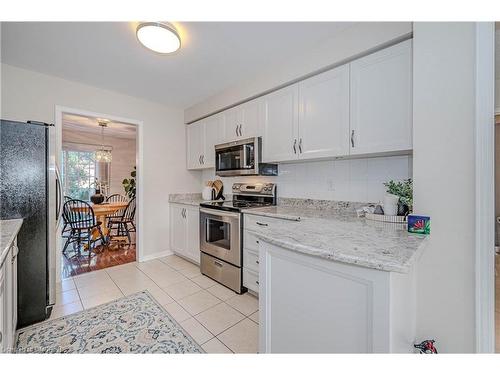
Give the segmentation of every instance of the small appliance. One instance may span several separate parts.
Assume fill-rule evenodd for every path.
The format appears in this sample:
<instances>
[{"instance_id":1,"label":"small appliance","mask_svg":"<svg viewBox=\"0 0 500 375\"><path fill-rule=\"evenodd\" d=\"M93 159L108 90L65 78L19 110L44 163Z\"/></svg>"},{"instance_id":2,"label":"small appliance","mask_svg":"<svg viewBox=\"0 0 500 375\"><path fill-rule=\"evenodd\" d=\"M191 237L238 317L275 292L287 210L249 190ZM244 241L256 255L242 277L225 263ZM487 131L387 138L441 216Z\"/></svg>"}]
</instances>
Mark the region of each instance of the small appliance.
<instances>
[{"instance_id":1,"label":"small appliance","mask_svg":"<svg viewBox=\"0 0 500 375\"><path fill-rule=\"evenodd\" d=\"M278 168L277 164L261 163L261 159L262 141L261 137L254 137L216 145L215 148L215 165L216 175L221 176L244 176L253 175L278 176Z\"/></svg>"}]
</instances>

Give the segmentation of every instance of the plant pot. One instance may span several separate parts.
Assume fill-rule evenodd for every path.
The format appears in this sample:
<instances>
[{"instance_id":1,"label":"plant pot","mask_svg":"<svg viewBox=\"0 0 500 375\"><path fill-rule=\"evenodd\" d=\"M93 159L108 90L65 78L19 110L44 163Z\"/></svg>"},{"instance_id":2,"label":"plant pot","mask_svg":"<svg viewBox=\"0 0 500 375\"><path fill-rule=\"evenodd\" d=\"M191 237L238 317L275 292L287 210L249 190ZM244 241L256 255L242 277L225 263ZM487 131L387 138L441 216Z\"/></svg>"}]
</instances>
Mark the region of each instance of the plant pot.
<instances>
[{"instance_id":1,"label":"plant pot","mask_svg":"<svg viewBox=\"0 0 500 375\"><path fill-rule=\"evenodd\" d=\"M100 204L104 202L105 198L103 194L102 195L99 189L96 189L96 193L90 197L91 202L95 204Z\"/></svg>"}]
</instances>

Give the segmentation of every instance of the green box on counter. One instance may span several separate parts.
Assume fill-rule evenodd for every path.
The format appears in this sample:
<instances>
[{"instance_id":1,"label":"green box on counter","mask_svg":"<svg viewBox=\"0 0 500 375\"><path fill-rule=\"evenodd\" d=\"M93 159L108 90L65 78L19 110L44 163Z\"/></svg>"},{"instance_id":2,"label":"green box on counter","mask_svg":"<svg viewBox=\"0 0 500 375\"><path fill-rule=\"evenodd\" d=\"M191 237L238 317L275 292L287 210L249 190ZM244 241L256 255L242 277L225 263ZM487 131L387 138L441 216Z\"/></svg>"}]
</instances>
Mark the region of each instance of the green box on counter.
<instances>
[{"instance_id":1,"label":"green box on counter","mask_svg":"<svg viewBox=\"0 0 500 375\"><path fill-rule=\"evenodd\" d=\"M416 215L411 214L409 215L408 216L408 232L412 233L421 234L430 234L430 217L426 216Z\"/></svg>"}]
</instances>

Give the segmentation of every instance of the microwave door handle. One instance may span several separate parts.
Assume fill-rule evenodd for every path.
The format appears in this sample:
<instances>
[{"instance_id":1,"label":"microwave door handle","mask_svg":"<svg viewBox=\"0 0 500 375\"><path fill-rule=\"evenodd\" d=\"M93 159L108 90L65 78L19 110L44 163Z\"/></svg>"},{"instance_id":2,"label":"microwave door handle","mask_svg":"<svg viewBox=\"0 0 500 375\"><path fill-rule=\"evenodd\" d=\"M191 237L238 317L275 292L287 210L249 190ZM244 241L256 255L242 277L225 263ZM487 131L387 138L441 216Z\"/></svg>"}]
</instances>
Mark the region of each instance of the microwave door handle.
<instances>
[{"instance_id":1,"label":"microwave door handle","mask_svg":"<svg viewBox=\"0 0 500 375\"><path fill-rule=\"evenodd\" d=\"M247 163L247 149L246 145L241 146L243 147L243 162L242 167L245 168L249 166Z\"/></svg>"}]
</instances>

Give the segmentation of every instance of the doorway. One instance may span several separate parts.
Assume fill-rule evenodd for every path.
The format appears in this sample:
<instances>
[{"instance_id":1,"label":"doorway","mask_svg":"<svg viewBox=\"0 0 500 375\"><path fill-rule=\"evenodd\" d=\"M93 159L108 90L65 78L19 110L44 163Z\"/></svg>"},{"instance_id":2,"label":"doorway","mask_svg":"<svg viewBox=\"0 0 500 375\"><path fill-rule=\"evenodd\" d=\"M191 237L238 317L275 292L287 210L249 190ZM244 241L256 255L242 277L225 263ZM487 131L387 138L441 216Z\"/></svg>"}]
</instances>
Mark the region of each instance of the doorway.
<instances>
[{"instance_id":1,"label":"doorway","mask_svg":"<svg viewBox=\"0 0 500 375\"><path fill-rule=\"evenodd\" d=\"M76 206L84 206L85 214L92 212L94 227L83 234L72 230L71 219L68 215L62 215L58 231L58 261L59 277L62 279L106 268L136 261L140 256L140 214L141 210L140 195L140 144L141 122L112 116L59 107L56 111L56 127L58 150L57 160L60 172L64 199L62 203L68 213L82 209Z\"/></svg>"}]
</instances>

